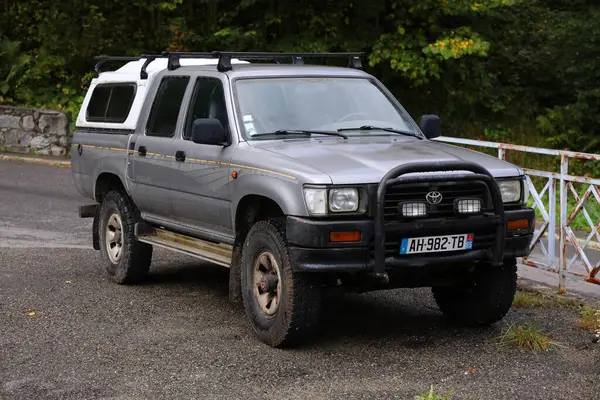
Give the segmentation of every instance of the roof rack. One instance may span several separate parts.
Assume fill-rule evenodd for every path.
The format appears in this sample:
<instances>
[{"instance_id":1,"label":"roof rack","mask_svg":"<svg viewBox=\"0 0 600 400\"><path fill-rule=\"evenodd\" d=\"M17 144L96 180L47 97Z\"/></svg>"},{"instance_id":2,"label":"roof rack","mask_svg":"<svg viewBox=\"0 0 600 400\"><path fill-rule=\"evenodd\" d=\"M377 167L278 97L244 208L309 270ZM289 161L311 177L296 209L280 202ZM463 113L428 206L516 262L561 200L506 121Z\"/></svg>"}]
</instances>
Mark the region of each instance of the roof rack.
<instances>
[{"instance_id":1,"label":"roof rack","mask_svg":"<svg viewBox=\"0 0 600 400\"><path fill-rule=\"evenodd\" d=\"M148 74L146 69L150 63L158 58L168 58L167 66L168 70L174 70L180 67L180 59L185 58L218 59L217 69L221 72L232 70L231 60L234 58L242 60L249 60L272 61L279 63L284 59L291 58L294 65L304 65L304 58L348 58L348 68L362 69L362 64L361 59L364 54L359 52L321 53L281 52L224 52L220 51L206 52L171 52L165 51L159 54L144 54L138 57L124 56L98 56L94 58L98 61L94 69L94 77L97 78L100 72L100 67L107 62L112 61L137 61L143 58L146 59L140 71L140 79L148 79Z\"/></svg>"},{"instance_id":2,"label":"roof rack","mask_svg":"<svg viewBox=\"0 0 600 400\"><path fill-rule=\"evenodd\" d=\"M363 53L356 52L324 53L281 52L213 52L214 56L219 58L219 62L217 67L219 71L224 72L232 69L231 59L236 58L242 60L276 61L288 58L292 58L292 63L296 65L304 65L304 58L348 58L348 67L362 69L362 64L361 60Z\"/></svg>"}]
</instances>

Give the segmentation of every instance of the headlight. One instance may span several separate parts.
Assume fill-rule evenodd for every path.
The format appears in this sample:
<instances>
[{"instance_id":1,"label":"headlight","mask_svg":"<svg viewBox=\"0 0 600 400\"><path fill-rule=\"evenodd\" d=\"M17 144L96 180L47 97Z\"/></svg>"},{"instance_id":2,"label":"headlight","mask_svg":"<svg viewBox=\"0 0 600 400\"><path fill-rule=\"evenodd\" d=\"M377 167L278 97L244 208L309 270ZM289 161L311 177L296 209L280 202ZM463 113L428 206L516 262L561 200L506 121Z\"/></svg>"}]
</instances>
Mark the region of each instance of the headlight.
<instances>
[{"instance_id":1,"label":"headlight","mask_svg":"<svg viewBox=\"0 0 600 400\"><path fill-rule=\"evenodd\" d=\"M502 180L497 182L502 196L503 203L516 202L521 199L521 180Z\"/></svg>"},{"instance_id":2,"label":"headlight","mask_svg":"<svg viewBox=\"0 0 600 400\"><path fill-rule=\"evenodd\" d=\"M358 210L359 197L357 188L340 188L338 189L331 189L329 192L329 210L333 212L353 212Z\"/></svg>"},{"instance_id":3,"label":"headlight","mask_svg":"<svg viewBox=\"0 0 600 400\"><path fill-rule=\"evenodd\" d=\"M308 210L311 215L323 215L327 213L326 202L326 189L322 188L304 188L304 194L306 203Z\"/></svg>"},{"instance_id":4,"label":"headlight","mask_svg":"<svg viewBox=\"0 0 600 400\"><path fill-rule=\"evenodd\" d=\"M355 212L360 210L360 197L358 188L333 188L329 189L323 188L310 188L304 188L304 197L309 214L314 215L325 215L330 212L332 213Z\"/></svg>"}]
</instances>

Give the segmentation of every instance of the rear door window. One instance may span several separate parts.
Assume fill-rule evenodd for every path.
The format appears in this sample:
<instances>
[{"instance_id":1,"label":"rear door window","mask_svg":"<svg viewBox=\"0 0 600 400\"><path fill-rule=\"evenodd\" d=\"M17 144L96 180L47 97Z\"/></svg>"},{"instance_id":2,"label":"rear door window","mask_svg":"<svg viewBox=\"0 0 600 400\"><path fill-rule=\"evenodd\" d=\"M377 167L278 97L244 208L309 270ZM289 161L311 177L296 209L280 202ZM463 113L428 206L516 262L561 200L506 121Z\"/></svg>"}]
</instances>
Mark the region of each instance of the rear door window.
<instances>
[{"instance_id":1,"label":"rear door window","mask_svg":"<svg viewBox=\"0 0 600 400\"><path fill-rule=\"evenodd\" d=\"M180 110L181 106L190 78L189 76L169 76L162 79L151 109L147 127L146 135L151 136L170 137L174 136Z\"/></svg>"}]
</instances>

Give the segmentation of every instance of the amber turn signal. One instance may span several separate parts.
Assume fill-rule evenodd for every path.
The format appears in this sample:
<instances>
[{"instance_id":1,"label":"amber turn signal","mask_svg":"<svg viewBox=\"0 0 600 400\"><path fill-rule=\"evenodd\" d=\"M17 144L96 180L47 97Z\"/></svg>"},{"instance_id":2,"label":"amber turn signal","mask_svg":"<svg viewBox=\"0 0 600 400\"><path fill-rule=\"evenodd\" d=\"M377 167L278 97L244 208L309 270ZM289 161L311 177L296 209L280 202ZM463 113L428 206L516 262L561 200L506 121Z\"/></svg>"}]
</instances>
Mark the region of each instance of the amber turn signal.
<instances>
[{"instance_id":1,"label":"amber turn signal","mask_svg":"<svg viewBox=\"0 0 600 400\"><path fill-rule=\"evenodd\" d=\"M510 231L516 230L527 229L529 228L529 221L526 219L521 219L517 220L507 221L507 229Z\"/></svg>"},{"instance_id":2,"label":"amber turn signal","mask_svg":"<svg viewBox=\"0 0 600 400\"><path fill-rule=\"evenodd\" d=\"M330 242L356 242L360 241L361 236L359 231L353 231L349 232L330 232L329 238Z\"/></svg>"}]
</instances>

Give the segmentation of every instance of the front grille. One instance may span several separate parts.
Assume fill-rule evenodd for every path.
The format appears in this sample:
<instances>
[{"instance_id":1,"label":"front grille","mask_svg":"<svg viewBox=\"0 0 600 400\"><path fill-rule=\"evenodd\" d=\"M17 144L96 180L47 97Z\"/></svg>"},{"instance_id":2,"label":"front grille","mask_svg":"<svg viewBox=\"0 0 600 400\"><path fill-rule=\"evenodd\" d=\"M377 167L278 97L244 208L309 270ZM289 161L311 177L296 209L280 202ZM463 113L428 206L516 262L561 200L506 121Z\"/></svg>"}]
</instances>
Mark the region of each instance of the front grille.
<instances>
[{"instance_id":1,"label":"front grille","mask_svg":"<svg viewBox=\"0 0 600 400\"><path fill-rule=\"evenodd\" d=\"M399 222L408 220L399 213L399 204L405 202L426 202L426 195L432 191L439 191L442 195L442 199L440 203L436 205L427 204L428 212L426 218L434 218L460 216L460 214L456 214L454 210L454 201L458 198L478 198L482 200L483 204L483 210L487 211L491 209L491 204L489 191L485 182L473 181L467 182L447 182L431 184L430 183L389 186L386 190L386 194L384 198L384 222Z\"/></svg>"}]
</instances>

